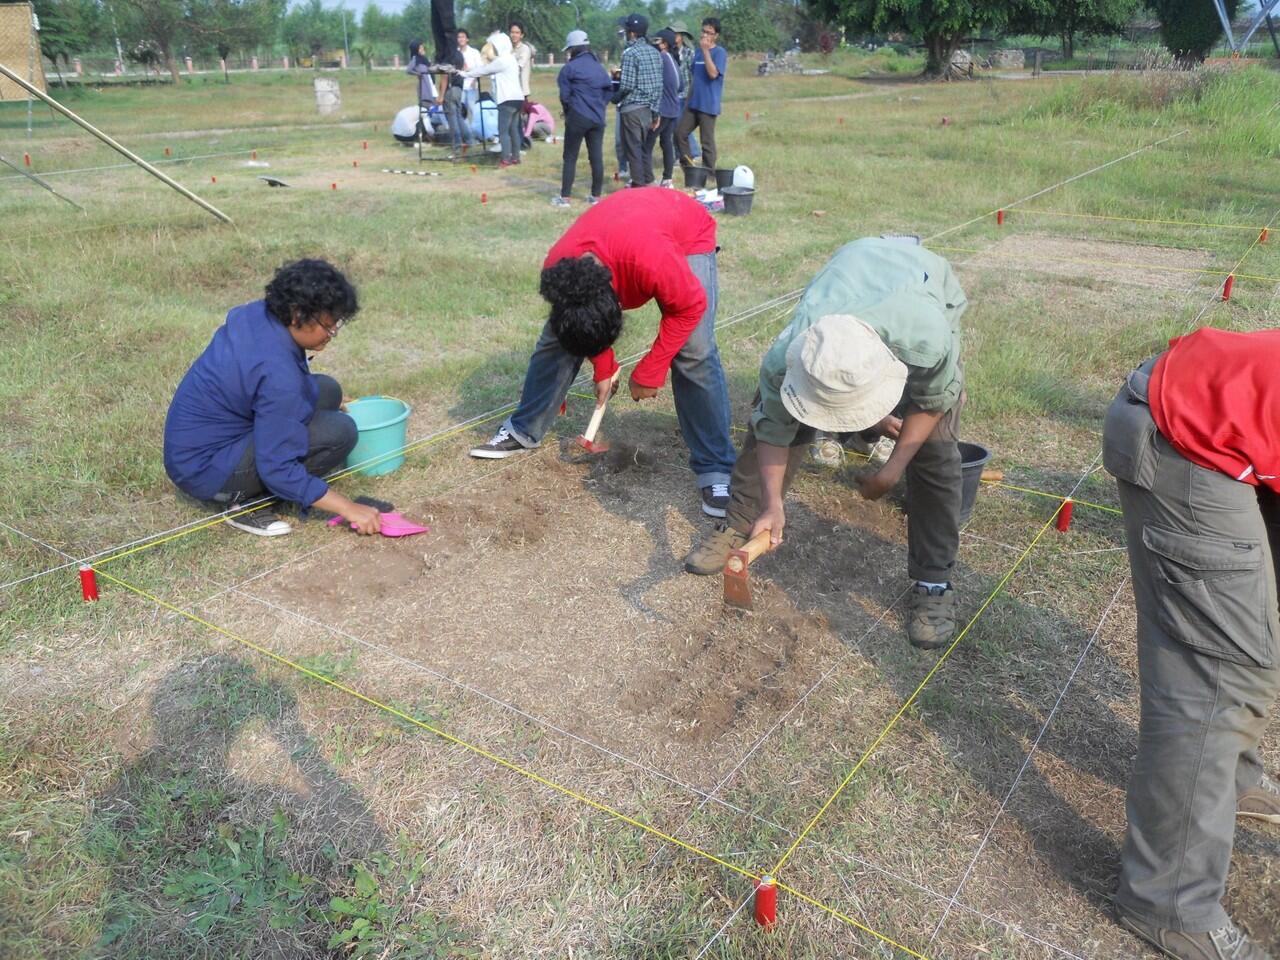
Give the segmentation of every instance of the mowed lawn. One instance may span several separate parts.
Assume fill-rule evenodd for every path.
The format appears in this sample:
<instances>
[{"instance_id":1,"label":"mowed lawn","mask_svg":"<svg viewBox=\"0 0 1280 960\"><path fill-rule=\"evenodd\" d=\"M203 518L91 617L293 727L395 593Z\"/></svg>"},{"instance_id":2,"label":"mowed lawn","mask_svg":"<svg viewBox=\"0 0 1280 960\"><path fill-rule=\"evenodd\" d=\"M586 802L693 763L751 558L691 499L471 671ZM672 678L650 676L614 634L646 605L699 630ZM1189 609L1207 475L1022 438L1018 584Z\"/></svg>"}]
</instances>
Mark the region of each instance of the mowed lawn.
<instances>
[{"instance_id":1,"label":"mowed lawn","mask_svg":"<svg viewBox=\"0 0 1280 960\"><path fill-rule=\"evenodd\" d=\"M719 144L725 165L750 164L759 185L750 217L720 217L721 343L737 424L745 423L758 363L807 278L844 241L879 232L917 233L956 264L965 287L966 438L989 446L1012 489L984 488L962 542L960 586L973 627L941 667L903 642L904 524L897 506L861 502L845 469L811 468L796 486L785 548L759 564L755 617L725 617L717 582L683 576L678 561L703 531L668 393L644 407L616 401L605 424L616 455L579 463L552 436L539 454L505 464L473 464L464 454L514 400L545 309L535 292L541 256L582 207L585 157L570 214L548 206L558 187L560 146L536 143L518 172L429 160L420 178L381 172L418 166L416 154L389 142L388 120L413 97L409 77L342 74L343 112L318 118L308 73L77 93L67 103L149 159L197 158L164 169L235 219L227 228L137 169L107 169L118 157L42 107L29 141L23 104L0 104L0 149L85 208L83 215L22 178L0 179L0 545L0 955L26 957L416 956L759 957L1127 957L1141 952L1108 918L1136 720L1133 614L1113 485L1098 466L1100 415L1125 371L1195 324L1267 329L1280 313L1279 75L1263 71L926 84L895 77L756 77L749 58L732 62ZM172 388L232 305L257 297L276 265L301 256L327 256L358 283L363 311L316 363L353 393L397 395L412 404L407 465L388 477L343 479L344 490L387 498L433 527L418 540L368 542L307 523L279 542L253 543L219 526L146 540L199 518L168 486L160 461L160 429ZM1280 833L1242 829L1229 905L1255 936L1277 950ZM777 929L760 933L749 920L752 883L804 835L783 868ZM101 603L82 604L75 567L42 572L89 556L100 561ZM619 356L646 350L657 314L629 314ZM1061 496L1082 498L1068 534L1047 527ZM591 401L574 396L558 437L579 432ZM554 103L554 74L538 71L535 92ZM804 832L856 764L859 773Z\"/></svg>"}]
</instances>

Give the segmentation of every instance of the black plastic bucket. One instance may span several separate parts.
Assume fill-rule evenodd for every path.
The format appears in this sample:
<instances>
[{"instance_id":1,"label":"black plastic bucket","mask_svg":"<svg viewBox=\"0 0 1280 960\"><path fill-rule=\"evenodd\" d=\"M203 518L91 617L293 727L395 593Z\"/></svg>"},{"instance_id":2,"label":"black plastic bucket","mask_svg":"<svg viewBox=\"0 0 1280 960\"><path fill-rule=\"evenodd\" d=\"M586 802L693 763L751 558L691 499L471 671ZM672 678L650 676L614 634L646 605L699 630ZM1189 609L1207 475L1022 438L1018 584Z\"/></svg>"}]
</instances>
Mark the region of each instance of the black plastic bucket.
<instances>
[{"instance_id":1,"label":"black plastic bucket","mask_svg":"<svg viewBox=\"0 0 1280 960\"><path fill-rule=\"evenodd\" d=\"M700 166L684 166L682 169L684 177L684 184L686 188L701 189L705 187L708 176L710 172L708 168Z\"/></svg>"},{"instance_id":2,"label":"black plastic bucket","mask_svg":"<svg viewBox=\"0 0 1280 960\"><path fill-rule=\"evenodd\" d=\"M960 516L960 525L967 523L974 507L981 480L982 471L992 459L992 452L980 444L965 442L959 442L961 457L962 496Z\"/></svg>"},{"instance_id":3,"label":"black plastic bucket","mask_svg":"<svg viewBox=\"0 0 1280 960\"><path fill-rule=\"evenodd\" d=\"M722 190L725 188L733 185L734 172L734 168L716 168L714 172L717 188Z\"/></svg>"},{"instance_id":4,"label":"black plastic bucket","mask_svg":"<svg viewBox=\"0 0 1280 960\"><path fill-rule=\"evenodd\" d=\"M724 209L726 214L737 216L747 215L751 209L754 193L753 189L743 187L727 186L720 191L724 202Z\"/></svg>"}]
</instances>

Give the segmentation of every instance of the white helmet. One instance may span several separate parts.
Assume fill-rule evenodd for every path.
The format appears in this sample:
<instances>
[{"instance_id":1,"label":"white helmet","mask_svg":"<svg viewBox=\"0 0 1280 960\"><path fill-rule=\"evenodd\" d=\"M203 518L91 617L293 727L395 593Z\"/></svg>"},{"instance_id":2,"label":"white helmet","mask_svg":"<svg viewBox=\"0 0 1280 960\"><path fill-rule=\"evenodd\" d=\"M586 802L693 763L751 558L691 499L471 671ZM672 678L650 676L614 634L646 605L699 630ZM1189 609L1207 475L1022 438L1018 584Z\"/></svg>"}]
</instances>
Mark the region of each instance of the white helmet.
<instances>
[{"instance_id":1,"label":"white helmet","mask_svg":"<svg viewBox=\"0 0 1280 960\"><path fill-rule=\"evenodd\" d=\"M733 175L732 185L736 187L740 187L748 189L754 189L754 175L752 169L744 165L740 165L734 168Z\"/></svg>"}]
</instances>

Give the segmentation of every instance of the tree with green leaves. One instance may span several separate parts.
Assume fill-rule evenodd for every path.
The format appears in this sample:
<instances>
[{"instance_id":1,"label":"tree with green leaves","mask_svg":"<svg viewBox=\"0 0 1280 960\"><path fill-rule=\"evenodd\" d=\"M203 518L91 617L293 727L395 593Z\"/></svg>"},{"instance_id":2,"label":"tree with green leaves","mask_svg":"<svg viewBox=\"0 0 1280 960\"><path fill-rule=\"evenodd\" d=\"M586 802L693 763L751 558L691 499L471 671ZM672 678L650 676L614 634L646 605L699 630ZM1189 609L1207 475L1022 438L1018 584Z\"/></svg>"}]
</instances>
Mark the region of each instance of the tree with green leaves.
<instances>
[{"instance_id":1,"label":"tree with green leaves","mask_svg":"<svg viewBox=\"0 0 1280 960\"><path fill-rule=\"evenodd\" d=\"M64 66L69 66L71 56L83 52L92 42L98 32L101 12L95 0L35 0L34 7L40 26L39 36L41 53L51 62L62 86L67 86L58 62L60 58Z\"/></svg>"},{"instance_id":2,"label":"tree with green leaves","mask_svg":"<svg viewBox=\"0 0 1280 960\"><path fill-rule=\"evenodd\" d=\"M948 78L951 61L966 39L987 30L1001 30L1036 7L1052 4L1056 0L811 0L811 8L816 15L844 27L849 31L882 33L900 31L921 38L926 51L925 76L940 79Z\"/></svg>"},{"instance_id":3,"label":"tree with green leaves","mask_svg":"<svg viewBox=\"0 0 1280 960\"><path fill-rule=\"evenodd\" d=\"M402 18L400 14L387 14L376 3L370 2L365 8L360 19L359 33L366 45L379 46L398 46L400 42L400 33Z\"/></svg>"},{"instance_id":4,"label":"tree with green leaves","mask_svg":"<svg viewBox=\"0 0 1280 960\"><path fill-rule=\"evenodd\" d=\"M185 0L116 0L112 6L121 35L126 38L134 49L154 48L176 84L181 80L175 52L188 33L187 6Z\"/></svg>"},{"instance_id":5,"label":"tree with green leaves","mask_svg":"<svg viewBox=\"0 0 1280 960\"><path fill-rule=\"evenodd\" d=\"M325 8L321 0L306 0L306 2L292 8L284 17L281 23L281 38L295 58L307 55L315 58L324 50L343 46L343 16L341 10Z\"/></svg>"},{"instance_id":6,"label":"tree with green leaves","mask_svg":"<svg viewBox=\"0 0 1280 960\"><path fill-rule=\"evenodd\" d=\"M1202 62L1223 35L1222 25L1213 3L1208 0L1152 0L1149 4L1159 19L1162 42L1182 65L1191 66ZM1239 6L1239 0L1225 0L1224 6L1229 18L1234 18Z\"/></svg>"},{"instance_id":7,"label":"tree with green leaves","mask_svg":"<svg viewBox=\"0 0 1280 960\"><path fill-rule=\"evenodd\" d=\"M576 19L574 4L556 0L471 0L466 5L467 11L466 22L476 27L480 35L472 38L476 46L482 45L484 35L495 29L505 32L513 19L519 21L524 25L527 38L540 52L557 51L562 47L566 33L574 27ZM588 7L591 0L576 0L579 7ZM633 11L629 8L614 14L613 18ZM637 12L644 12L643 4L637 4Z\"/></svg>"},{"instance_id":8,"label":"tree with green leaves","mask_svg":"<svg viewBox=\"0 0 1280 960\"><path fill-rule=\"evenodd\" d=\"M232 52L254 49L273 42L279 31L284 12L285 0L188 0L188 14L189 27L193 41L216 51L224 64ZM224 78L229 81L229 75L224 70Z\"/></svg>"},{"instance_id":9,"label":"tree with green leaves","mask_svg":"<svg viewBox=\"0 0 1280 960\"><path fill-rule=\"evenodd\" d=\"M1058 0L1028 11L1027 15L1011 24L1013 29L1042 37L1054 37L1060 40L1063 57L1073 59L1076 39L1081 36L1112 36L1121 34L1142 8L1144 0ZM1211 7L1209 0L1205 0L1205 5Z\"/></svg>"},{"instance_id":10,"label":"tree with green leaves","mask_svg":"<svg viewBox=\"0 0 1280 960\"><path fill-rule=\"evenodd\" d=\"M759 3L755 0L722 0L717 4L715 15L721 20L723 42L726 47L737 52L751 51L764 53L778 50L780 46L789 47L791 38L781 36L778 22L770 17L769 5Z\"/></svg>"}]
</instances>

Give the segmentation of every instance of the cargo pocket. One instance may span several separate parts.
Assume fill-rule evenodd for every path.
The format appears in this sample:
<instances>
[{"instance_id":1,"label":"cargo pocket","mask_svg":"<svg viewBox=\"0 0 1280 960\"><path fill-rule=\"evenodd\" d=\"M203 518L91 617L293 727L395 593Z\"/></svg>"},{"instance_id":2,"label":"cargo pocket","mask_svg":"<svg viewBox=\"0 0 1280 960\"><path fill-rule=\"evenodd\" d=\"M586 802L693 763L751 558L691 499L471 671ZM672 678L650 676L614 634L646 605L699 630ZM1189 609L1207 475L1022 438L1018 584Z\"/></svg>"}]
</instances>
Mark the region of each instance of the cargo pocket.
<instances>
[{"instance_id":1,"label":"cargo pocket","mask_svg":"<svg viewBox=\"0 0 1280 960\"><path fill-rule=\"evenodd\" d=\"M1261 541L1252 540L1230 540L1193 536L1147 524L1143 530L1143 541L1151 561L1160 624L1174 639L1210 657L1252 667L1272 668L1276 659L1266 604L1268 595Z\"/></svg>"},{"instance_id":2,"label":"cargo pocket","mask_svg":"<svg viewBox=\"0 0 1280 960\"><path fill-rule=\"evenodd\" d=\"M1105 416L1103 438L1103 463L1106 470L1117 479L1125 481L1146 490L1150 489L1154 481L1158 456L1155 444L1157 430L1148 405L1128 399L1126 391L1122 390L1119 396L1112 402Z\"/></svg>"}]
</instances>

